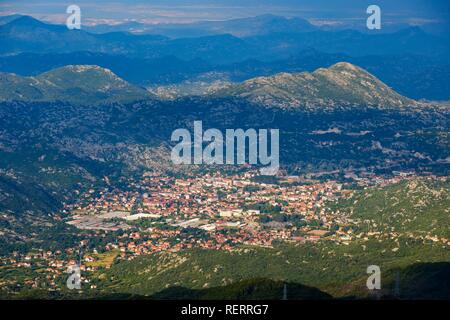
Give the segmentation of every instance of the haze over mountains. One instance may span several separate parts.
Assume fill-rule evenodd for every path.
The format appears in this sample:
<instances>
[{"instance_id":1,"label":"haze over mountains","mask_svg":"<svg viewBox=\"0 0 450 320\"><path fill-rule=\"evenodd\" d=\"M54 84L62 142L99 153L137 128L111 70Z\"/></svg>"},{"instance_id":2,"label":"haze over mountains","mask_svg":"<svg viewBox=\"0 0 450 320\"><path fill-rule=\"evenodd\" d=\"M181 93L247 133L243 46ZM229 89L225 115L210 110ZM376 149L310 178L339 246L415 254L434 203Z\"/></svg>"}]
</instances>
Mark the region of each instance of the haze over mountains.
<instances>
[{"instance_id":1,"label":"haze over mountains","mask_svg":"<svg viewBox=\"0 0 450 320\"><path fill-rule=\"evenodd\" d=\"M319 29L304 19L297 17L287 18L269 14L246 18L233 19L222 21L204 21L180 24L159 24L153 25L134 22L112 25L98 25L86 28L88 32L101 33L122 31L140 34L145 33L163 35L173 38L192 37L207 36L221 34L230 34L237 37L245 37L269 34L274 33L297 33L313 31Z\"/></svg>"},{"instance_id":2,"label":"haze over mountains","mask_svg":"<svg viewBox=\"0 0 450 320\"><path fill-rule=\"evenodd\" d=\"M104 127L103 133L84 140L91 141L80 150L80 144L70 139L57 142L59 153L63 150L71 150L77 159L86 156L97 164L97 159L115 158L120 163L126 162L129 167L138 167L149 159L139 159L139 153L130 154L129 146L109 146L109 138L125 132L133 134L129 141L153 141L151 148L166 142L171 128L187 124L183 117L192 121L201 116L219 127L258 125L263 126L274 121L281 127L289 128L296 122L297 112L318 113L325 111L358 110L362 118L370 118L368 106L381 116L375 128L389 120L394 111L399 131L402 125L399 114L407 110L415 120L413 127L429 126L428 113L435 114L436 122L445 121L447 114L444 105L418 103L412 99L444 99L449 96L448 85L449 62L445 54L449 49L448 40L424 32L418 28L411 28L388 34L364 34L351 30L337 31L313 30L300 19L283 19L269 16L223 22L217 32L249 30L250 26L256 24L255 34L238 37L229 34L173 39L159 35L137 35L121 32L94 34L81 30L70 31L64 26L46 24L29 17L2 18L0 45L0 98L5 104L3 112L12 129L19 120L9 113L24 104L24 110L51 102L49 109L57 108L52 117L64 111L64 119L69 115L75 117L88 128ZM442 136L437 137L432 148L427 143L413 147L408 139L400 144L396 139L384 136L385 132L380 131L375 135L382 146L372 141L373 137L365 137L360 146L361 150L370 150L371 161L379 161L377 153L388 145L399 152L387 152L382 155L409 161L408 166L418 166L417 161L434 162L446 159L434 148L442 149ZM345 146L335 154L323 153L313 141L309 151L304 151L305 146L288 147L292 151L286 154L286 162L291 164L303 161L306 154L317 160L324 157L331 161L362 164L364 157L353 154L354 159L344 159L353 145L345 136L339 136ZM346 123L350 119L339 120L337 115L330 114L332 125L321 121L309 124L311 131L325 132L339 122L342 128L354 127L362 131L370 131L372 127ZM97 104L114 104L119 110L113 114L124 119L109 124L96 122L112 116L106 114L92 122L94 110L89 107ZM131 119L145 119L160 116L165 119L164 124L154 120L138 127L131 121L127 124L138 132L128 132L120 125ZM4 134L2 150L14 150L19 145L9 132ZM161 99L165 92L174 89L171 100ZM57 131L67 125L52 118L52 125L59 124ZM54 105L63 102L68 110L60 110ZM299 138L295 135L284 142L290 144ZM284 28L294 28L297 32L280 32ZM128 107L135 101L137 109ZM382 54L365 56L369 52ZM102 135L108 131L106 142ZM418 149L420 156L413 156ZM409 127L402 130L409 132Z\"/></svg>"},{"instance_id":3,"label":"haze over mountains","mask_svg":"<svg viewBox=\"0 0 450 320\"><path fill-rule=\"evenodd\" d=\"M38 53L82 51L83 50L116 54L121 53L143 58L157 57L163 55L175 55L180 58L200 58L216 63L234 62L252 57L271 61L275 58L285 58L301 50L312 48L325 52L334 53L343 53L358 56L372 54L403 54L411 52L435 56L449 53L449 40L443 37L428 34L417 27L412 27L389 34L365 34L352 30L335 31L307 30L300 32L292 32L287 28L283 31L269 32L263 32L253 36L236 37L228 33L222 33L194 38L182 38L172 39L158 35L134 35L124 32L115 32L100 34L92 34L83 30L69 30L63 25L52 25L40 22L30 17L24 16L0 26L1 45L1 54L32 51ZM241 29L246 30L245 25Z\"/></svg>"},{"instance_id":4,"label":"haze over mountains","mask_svg":"<svg viewBox=\"0 0 450 320\"><path fill-rule=\"evenodd\" d=\"M81 30L68 30L64 25L50 25L26 16L3 17L4 24L0 26L0 71L14 73L25 76L34 76L58 67L80 64L97 65L109 69L125 80L139 86L149 86L175 84L206 74L213 74L214 80L241 81L260 76L266 76L281 72L313 71L320 67L327 67L341 61L351 62L369 71L402 94L417 99L441 100L450 99L449 83L446 79L450 66L447 57L450 50L448 38L428 34L417 28L410 28L389 34L365 34L352 30L328 31L302 26L306 21L267 16L214 23L224 26L216 28L217 34L197 37L171 39L160 35L136 35L124 32L114 32L102 34L94 34ZM238 31L251 30L256 34L237 37L223 32L228 32L230 28ZM259 27L248 29L253 23ZM28 62L22 63L25 58Z\"/></svg>"}]
</instances>

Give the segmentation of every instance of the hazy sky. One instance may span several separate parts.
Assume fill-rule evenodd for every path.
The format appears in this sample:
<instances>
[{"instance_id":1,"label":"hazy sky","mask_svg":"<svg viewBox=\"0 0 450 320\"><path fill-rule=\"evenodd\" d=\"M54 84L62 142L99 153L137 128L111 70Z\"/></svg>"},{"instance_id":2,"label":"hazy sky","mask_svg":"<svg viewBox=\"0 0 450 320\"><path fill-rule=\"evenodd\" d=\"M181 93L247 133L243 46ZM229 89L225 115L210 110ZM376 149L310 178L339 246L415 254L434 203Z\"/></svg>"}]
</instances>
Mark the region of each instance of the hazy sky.
<instances>
[{"instance_id":1,"label":"hazy sky","mask_svg":"<svg viewBox=\"0 0 450 320\"><path fill-rule=\"evenodd\" d=\"M65 10L68 5L75 4L80 5L85 23L115 23L130 20L136 20L149 23L168 22L188 22L200 20L219 20L252 16L269 13L286 16L300 16L318 24L323 23L341 23L350 24L356 21L363 21L367 18L366 9L369 4L379 4L385 22L406 23L412 24L441 23L448 22L450 14L450 0L146 0L116 0L112 1L98 0L74 0L70 1L52 0L37 1L33 0L0 0L0 16L15 13L28 14L40 19L55 22L63 22L66 18Z\"/></svg>"}]
</instances>

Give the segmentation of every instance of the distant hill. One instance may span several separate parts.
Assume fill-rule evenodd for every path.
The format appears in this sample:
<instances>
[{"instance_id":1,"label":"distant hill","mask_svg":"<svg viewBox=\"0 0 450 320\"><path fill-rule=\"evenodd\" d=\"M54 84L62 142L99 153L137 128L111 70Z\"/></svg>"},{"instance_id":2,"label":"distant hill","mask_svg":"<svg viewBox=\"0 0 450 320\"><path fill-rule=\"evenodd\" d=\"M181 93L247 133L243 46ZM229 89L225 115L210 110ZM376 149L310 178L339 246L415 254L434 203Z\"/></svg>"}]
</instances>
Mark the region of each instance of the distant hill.
<instances>
[{"instance_id":1,"label":"distant hill","mask_svg":"<svg viewBox=\"0 0 450 320\"><path fill-rule=\"evenodd\" d=\"M0 100L7 101L62 101L74 103L95 104L102 102L124 102L142 99L150 96L145 90L131 85L111 72L110 70L90 65L70 65L43 73L35 77L22 77L12 74L0 73Z\"/></svg>"},{"instance_id":2,"label":"distant hill","mask_svg":"<svg viewBox=\"0 0 450 320\"><path fill-rule=\"evenodd\" d=\"M277 56L286 58L302 50L313 48L321 52L346 54L356 57L368 55L403 54L410 54L410 53L434 56L450 53L450 41L448 37L432 35L425 32L419 27L410 27L391 33L378 33L368 34L353 30L326 31L320 30L302 33L276 33L244 38L248 43L256 47L265 48L265 53L269 53L269 59ZM286 55L287 51L291 54Z\"/></svg>"},{"instance_id":3,"label":"distant hill","mask_svg":"<svg viewBox=\"0 0 450 320\"><path fill-rule=\"evenodd\" d=\"M92 33L100 33L120 31L124 31L139 34L146 33L163 35L174 38L193 37L222 34L231 34L238 37L261 35L272 33L291 32L293 33L315 31L316 27L311 24L306 20L298 17L289 18L268 14L265 15L220 21L203 21L190 23L162 24L148 24L132 21L114 25L102 24L85 28Z\"/></svg>"},{"instance_id":4,"label":"distant hill","mask_svg":"<svg viewBox=\"0 0 450 320\"><path fill-rule=\"evenodd\" d=\"M19 18L23 16L18 14L12 14L14 15L0 16L0 25L3 25Z\"/></svg>"},{"instance_id":5,"label":"distant hill","mask_svg":"<svg viewBox=\"0 0 450 320\"><path fill-rule=\"evenodd\" d=\"M28 16L24 16L0 26L0 54L15 54L27 52L40 53L65 53L77 51L86 51L117 54L124 54L130 57L149 58L158 58L172 55L187 60L200 58L216 62L229 62L238 61L243 57L248 57L257 54L258 50L242 40L229 34L223 34L207 36L196 38L189 38L170 40L165 37L157 35L135 35L125 32L113 32L101 34L93 34L82 30L70 30L64 25L56 25L45 23Z\"/></svg>"},{"instance_id":6,"label":"distant hill","mask_svg":"<svg viewBox=\"0 0 450 320\"><path fill-rule=\"evenodd\" d=\"M445 100L450 100L450 83L447 78L450 73L450 62L445 55L433 57L411 53L405 54L389 54L360 56L356 57L340 53L328 53L314 49L305 49L285 59L266 61L252 59L224 66L217 66L214 70L225 74L234 81L240 81L259 76L268 76L282 72L294 73L306 71L310 72L322 67L327 67L341 61L349 62L366 70L401 94L414 99Z\"/></svg>"},{"instance_id":7,"label":"distant hill","mask_svg":"<svg viewBox=\"0 0 450 320\"><path fill-rule=\"evenodd\" d=\"M432 181L424 179L417 179L383 187L375 188L358 193L343 204L347 212L351 212L352 218L360 222L362 231L366 232L368 229L374 231L379 231L386 235L390 234L405 233L414 238L422 240L434 238L440 238L449 237L449 228L448 217L450 214L450 181L440 182Z\"/></svg>"},{"instance_id":8,"label":"distant hill","mask_svg":"<svg viewBox=\"0 0 450 320\"><path fill-rule=\"evenodd\" d=\"M101 46L96 37L82 31L76 30L69 30L66 26L60 25L53 25L45 23L28 16L22 16L5 24L0 27L0 53L38 52L46 52L58 50L62 52L72 51L76 48L83 48L86 50L92 48L97 45L99 49Z\"/></svg>"},{"instance_id":9,"label":"distant hill","mask_svg":"<svg viewBox=\"0 0 450 320\"><path fill-rule=\"evenodd\" d=\"M212 90L213 96L228 97L239 97L254 103L272 107L289 108L301 107L306 109L317 108L336 108L354 106L372 106L382 108L415 106L416 102L400 95L376 78L364 70L352 64L341 62L327 68L320 68L311 73L282 73L267 77L254 78L235 85L225 84L224 90L219 86L217 90ZM93 103L119 101L123 102L148 98L152 95L145 90L130 84L117 76L108 69L90 65L70 65L46 72L34 77L21 77L14 74L0 73L0 100L7 101L61 101L81 103Z\"/></svg>"},{"instance_id":10,"label":"distant hill","mask_svg":"<svg viewBox=\"0 0 450 320\"><path fill-rule=\"evenodd\" d=\"M164 36L152 34L132 34L125 31L118 31L101 34L93 34L83 30L68 30L66 26L47 24L27 16L23 16L0 26L0 54L16 54L25 52L44 53L64 53L78 51L87 51L127 55L128 57L151 58L173 55L181 59L201 59L213 64L222 64L240 62L250 58L268 61L288 58L303 50L314 49L329 53L342 53L354 56L415 53L430 56L448 55L450 51L450 43L447 38L428 34L418 27L403 29L395 33L377 34L366 34L353 30L328 31L316 29L303 20L297 18L291 19L269 16L219 22L214 22L213 33L199 33L192 37L170 39ZM160 25L156 27L166 28Z\"/></svg>"},{"instance_id":11,"label":"distant hill","mask_svg":"<svg viewBox=\"0 0 450 320\"><path fill-rule=\"evenodd\" d=\"M89 33L83 30L70 30L64 25L57 25L42 22L29 16L22 16L0 26L0 54L10 54L26 52L45 53L57 52L61 53L77 51L85 51L116 53L128 53L138 51L144 46L166 39L165 37L149 35L137 36L126 33L115 32L98 35Z\"/></svg>"},{"instance_id":12,"label":"distant hill","mask_svg":"<svg viewBox=\"0 0 450 320\"><path fill-rule=\"evenodd\" d=\"M24 76L35 76L47 71L68 65L97 65L103 68L109 69L120 77L127 81L136 85L163 84L168 84L189 79L194 75L206 72L213 67L202 59L188 60L183 60L173 56L167 56L146 59L129 57L125 55L117 55L97 52L83 51L79 52L63 53L48 53L44 54L28 53L23 53L15 55L0 57L0 71L8 73L14 73ZM22 61L27 61L26 65Z\"/></svg>"},{"instance_id":13,"label":"distant hill","mask_svg":"<svg viewBox=\"0 0 450 320\"><path fill-rule=\"evenodd\" d=\"M218 93L218 94L235 96L247 99L254 103L285 108L297 107L310 108L322 107L329 108L347 106L375 106L384 108L395 107L404 107L415 104L414 101L398 94L375 77L364 70L350 63L340 62L326 69L320 68L311 73L282 73L267 77L262 77L251 79Z\"/></svg>"},{"instance_id":14,"label":"distant hill","mask_svg":"<svg viewBox=\"0 0 450 320\"><path fill-rule=\"evenodd\" d=\"M183 86L177 89L179 96L189 95L191 90L185 90L184 82L197 82L200 77L202 83L199 92L208 93L207 86L216 81L228 81L239 82L261 76L269 76L282 72L295 73L307 71L311 72L321 67L327 67L341 61L346 61L366 70L401 94L414 99L442 100L450 99L450 83L447 79L450 72L450 64L445 57L430 58L426 56L412 54L353 57L343 54L324 53L313 49L309 49L300 52L286 59L271 61L265 61L250 59L240 62L222 65L212 64L203 59L185 60L178 58L174 55L157 58L133 58L126 55L84 51L65 53L24 53L0 57L0 71L26 76L34 76L53 69L67 65L82 64L96 65L109 69L120 77L129 82L141 86L161 86L163 90ZM163 88L168 85L172 88Z\"/></svg>"}]
</instances>

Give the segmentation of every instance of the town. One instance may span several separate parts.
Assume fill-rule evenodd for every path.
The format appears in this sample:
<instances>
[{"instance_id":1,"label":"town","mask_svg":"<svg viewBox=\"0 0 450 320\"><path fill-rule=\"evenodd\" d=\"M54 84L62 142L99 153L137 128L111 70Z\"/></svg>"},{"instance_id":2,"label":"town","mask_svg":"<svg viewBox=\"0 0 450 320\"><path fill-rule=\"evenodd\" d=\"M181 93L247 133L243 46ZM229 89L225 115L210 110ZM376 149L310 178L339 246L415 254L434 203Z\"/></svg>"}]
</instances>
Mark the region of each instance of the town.
<instances>
[{"instance_id":1,"label":"town","mask_svg":"<svg viewBox=\"0 0 450 320\"><path fill-rule=\"evenodd\" d=\"M2 265L18 268L41 268L45 278L29 278L23 284L32 288L41 287L43 281L54 290L60 290L62 276L66 275L67 266L79 265L82 272L92 272L104 268L110 268L115 261L132 260L138 256L164 252L176 252L196 248L231 251L243 246L253 246L271 248L278 240L300 244L308 242L332 241L339 245L348 245L353 239L362 237L353 233L354 221L336 206L340 199L347 199L358 188L389 185L417 177L412 173L402 173L389 177L383 177L372 174L350 172L346 174L347 182L332 180L321 180L312 176L260 176L258 170L250 168L241 172L228 174L217 172L181 177L176 177L148 172L137 178L121 177L118 184L111 185L106 176L101 187L91 187L79 193L78 201L66 204L60 216L62 222L79 230L82 240L74 246L59 250L38 249L25 254L15 253L11 256L1 258ZM93 290L97 284L89 284L88 276L81 279ZM377 233L369 233L365 236L373 236Z\"/></svg>"}]
</instances>

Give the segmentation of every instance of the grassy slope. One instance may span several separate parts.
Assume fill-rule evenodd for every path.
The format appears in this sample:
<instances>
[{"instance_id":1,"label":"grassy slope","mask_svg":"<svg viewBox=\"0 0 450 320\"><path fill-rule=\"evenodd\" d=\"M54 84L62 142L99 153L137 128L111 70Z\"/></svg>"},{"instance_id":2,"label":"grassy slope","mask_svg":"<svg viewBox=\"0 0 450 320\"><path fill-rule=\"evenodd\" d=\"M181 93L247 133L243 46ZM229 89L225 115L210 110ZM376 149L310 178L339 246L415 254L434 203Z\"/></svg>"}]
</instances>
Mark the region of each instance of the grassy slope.
<instances>
[{"instance_id":1,"label":"grassy slope","mask_svg":"<svg viewBox=\"0 0 450 320\"><path fill-rule=\"evenodd\" d=\"M125 292L143 295L150 295L171 286L180 286L197 289L224 285L232 282L258 277L294 282L318 288L335 296L360 295L368 294L364 288L367 265L378 264L383 272L406 267L419 262L450 261L449 251L437 245L429 245L425 251L421 244L402 244L401 249L395 252L390 250L398 245L394 243L373 241L364 243L366 250L358 242L348 246L325 243L318 245L284 245L273 250L267 249L249 249L231 253L219 251L196 250L180 254L167 254L141 257L133 261L117 264L103 276L102 284L108 291Z\"/></svg>"}]
</instances>

